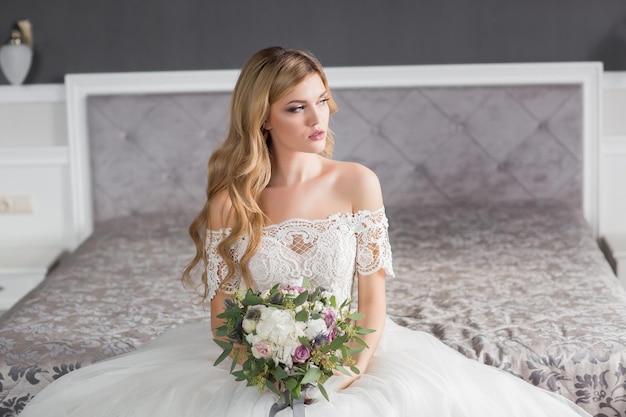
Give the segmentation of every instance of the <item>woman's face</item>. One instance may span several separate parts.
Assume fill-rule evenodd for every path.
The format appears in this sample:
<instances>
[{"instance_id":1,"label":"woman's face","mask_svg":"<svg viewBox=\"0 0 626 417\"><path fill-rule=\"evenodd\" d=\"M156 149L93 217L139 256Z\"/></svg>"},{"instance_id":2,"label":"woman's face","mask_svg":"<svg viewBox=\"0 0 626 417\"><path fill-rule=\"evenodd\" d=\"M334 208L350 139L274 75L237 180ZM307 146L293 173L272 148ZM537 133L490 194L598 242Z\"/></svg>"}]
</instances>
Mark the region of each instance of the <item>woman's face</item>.
<instances>
[{"instance_id":1,"label":"woman's face","mask_svg":"<svg viewBox=\"0 0 626 417\"><path fill-rule=\"evenodd\" d=\"M271 137L271 145L274 152L296 152L319 153L323 151L325 147L330 113L328 105L329 95L319 75L313 73L298 84L284 96L270 106L269 116L264 126L269 132Z\"/></svg>"}]
</instances>

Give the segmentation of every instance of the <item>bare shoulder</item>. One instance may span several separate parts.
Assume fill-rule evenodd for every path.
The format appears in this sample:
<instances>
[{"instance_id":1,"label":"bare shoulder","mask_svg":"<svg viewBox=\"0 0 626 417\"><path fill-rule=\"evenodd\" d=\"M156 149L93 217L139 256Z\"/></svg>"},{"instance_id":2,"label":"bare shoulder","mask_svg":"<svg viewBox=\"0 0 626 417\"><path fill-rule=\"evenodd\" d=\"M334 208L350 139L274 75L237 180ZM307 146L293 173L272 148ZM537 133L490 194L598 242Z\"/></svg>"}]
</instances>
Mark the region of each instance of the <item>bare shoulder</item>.
<instances>
[{"instance_id":1,"label":"bare shoulder","mask_svg":"<svg viewBox=\"0 0 626 417\"><path fill-rule=\"evenodd\" d=\"M336 161L337 177L337 183L342 193L349 197L352 203L353 212L360 210L378 210L383 204L382 192L379 179L375 173L369 168L359 163L340 161Z\"/></svg>"},{"instance_id":2,"label":"bare shoulder","mask_svg":"<svg viewBox=\"0 0 626 417\"><path fill-rule=\"evenodd\" d=\"M229 198L227 190L222 190L213 197L210 202L209 208L210 226L213 231L232 226L230 213L232 205L230 198Z\"/></svg>"}]
</instances>

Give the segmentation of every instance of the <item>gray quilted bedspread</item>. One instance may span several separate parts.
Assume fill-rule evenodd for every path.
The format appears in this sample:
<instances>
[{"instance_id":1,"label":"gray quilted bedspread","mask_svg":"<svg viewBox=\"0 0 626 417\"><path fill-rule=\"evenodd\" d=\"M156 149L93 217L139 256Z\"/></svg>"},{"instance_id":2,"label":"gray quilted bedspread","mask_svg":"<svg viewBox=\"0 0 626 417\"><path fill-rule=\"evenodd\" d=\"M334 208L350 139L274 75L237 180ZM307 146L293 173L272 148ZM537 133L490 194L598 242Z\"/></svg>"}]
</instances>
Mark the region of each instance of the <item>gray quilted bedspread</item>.
<instances>
[{"instance_id":1,"label":"gray quilted bedspread","mask_svg":"<svg viewBox=\"0 0 626 417\"><path fill-rule=\"evenodd\" d=\"M388 280L388 313L393 320L412 329L430 332L469 357L506 370L532 383L570 398L594 415L626 417L626 293L618 283L579 213L554 205L503 205L491 207L427 207L388 211L396 276ZM209 314L180 286L179 273L193 251L185 230L192 216L154 214L110 220L98 226L93 236L63 261L38 288L0 319L0 416L15 416L29 399L53 380L74 369L136 348L143 342L183 322L207 319Z\"/></svg>"},{"instance_id":2,"label":"gray quilted bedspread","mask_svg":"<svg viewBox=\"0 0 626 417\"><path fill-rule=\"evenodd\" d=\"M555 206L519 205L492 207L445 207L425 208L389 213L396 277L389 285L389 313L395 321L410 328L430 332L470 358L507 370L533 384L568 397L595 416L626 416L626 292L618 283L581 216L570 209Z\"/></svg>"}]
</instances>

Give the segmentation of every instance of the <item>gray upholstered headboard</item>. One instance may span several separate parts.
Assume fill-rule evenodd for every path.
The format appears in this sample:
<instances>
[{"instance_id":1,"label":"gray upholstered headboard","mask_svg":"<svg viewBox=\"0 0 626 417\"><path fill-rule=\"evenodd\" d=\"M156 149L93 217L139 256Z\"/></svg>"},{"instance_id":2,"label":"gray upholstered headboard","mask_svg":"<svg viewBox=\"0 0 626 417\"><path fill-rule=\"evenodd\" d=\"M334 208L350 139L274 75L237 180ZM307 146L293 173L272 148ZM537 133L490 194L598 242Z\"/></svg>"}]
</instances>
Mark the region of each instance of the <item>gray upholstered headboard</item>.
<instances>
[{"instance_id":1,"label":"gray upholstered headboard","mask_svg":"<svg viewBox=\"0 0 626 417\"><path fill-rule=\"evenodd\" d=\"M374 170L380 178L387 207L414 204L447 204L465 201L478 202L516 201L534 199L557 199L581 208L582 200L582 99L579 85L530 86L360 89L339 90L332 92L341 110L332 118L331 127L336 135L335 158L361 162ZM211 151L225 136L229 95L225 93L107 96L91 97L87 103L95 221L124 215L157 211L197 210L202 206L205 188L205 166Z\"/></svg>"},{"instance_id":2,"label":"gray upholstered headboard","mask_svg":"<svg viewBox=\"0 0 626 417\"><path fill-rule=\"evenodd\" d=\"M464 202L509 202L544 199L558 200L582 209L593 230L597 230L597 144L599 137L599 93L602 67L597 63L509 64L475 66L327 68L330 87L341 110L330 121L336 136L335 158L360 162L375 170L381 181L387 208L421 204L458 204ZM78 74L66 77L69 113L71 176L74 198L74 222L78 231L78 243L91 233L94 222L125 215L160 211L197 211L204 202L206 162L212 150L225 136L230 96L237 70L177 73Z\"/></svg>"}]
</instances>

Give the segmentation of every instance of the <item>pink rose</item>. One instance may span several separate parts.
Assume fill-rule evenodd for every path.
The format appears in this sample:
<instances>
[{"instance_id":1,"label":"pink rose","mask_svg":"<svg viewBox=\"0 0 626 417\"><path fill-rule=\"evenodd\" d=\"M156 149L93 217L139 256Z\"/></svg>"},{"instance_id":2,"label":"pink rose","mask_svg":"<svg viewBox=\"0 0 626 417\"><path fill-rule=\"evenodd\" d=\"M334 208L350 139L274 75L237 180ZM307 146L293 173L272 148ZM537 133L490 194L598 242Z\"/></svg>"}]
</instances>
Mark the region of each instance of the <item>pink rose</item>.
<instances>
[{"instance_id":1,"label":"pink rose","mask_svg":"<svg viewBox=\"0 0 626 417\"><path fill-rule=\"evenodd\" d=\"M261 341L254 343L251 349L252 352L254 357L258 359L263 358L267 358L271 357L272 352L270 346L264 341Z\"/></svg>"},{"instance_id":2,"label":"pink rose","mask_svg":"<svg viewBox=\"0 0 626 417\"><path fill-rule=\"evenodd\" d=\"M302 345L300 345L295 349L293 357L294 361L294 362L301 363L305 362L306 360L310 358L310 351L306 346Z\"/></svg>"}]
</instances>

